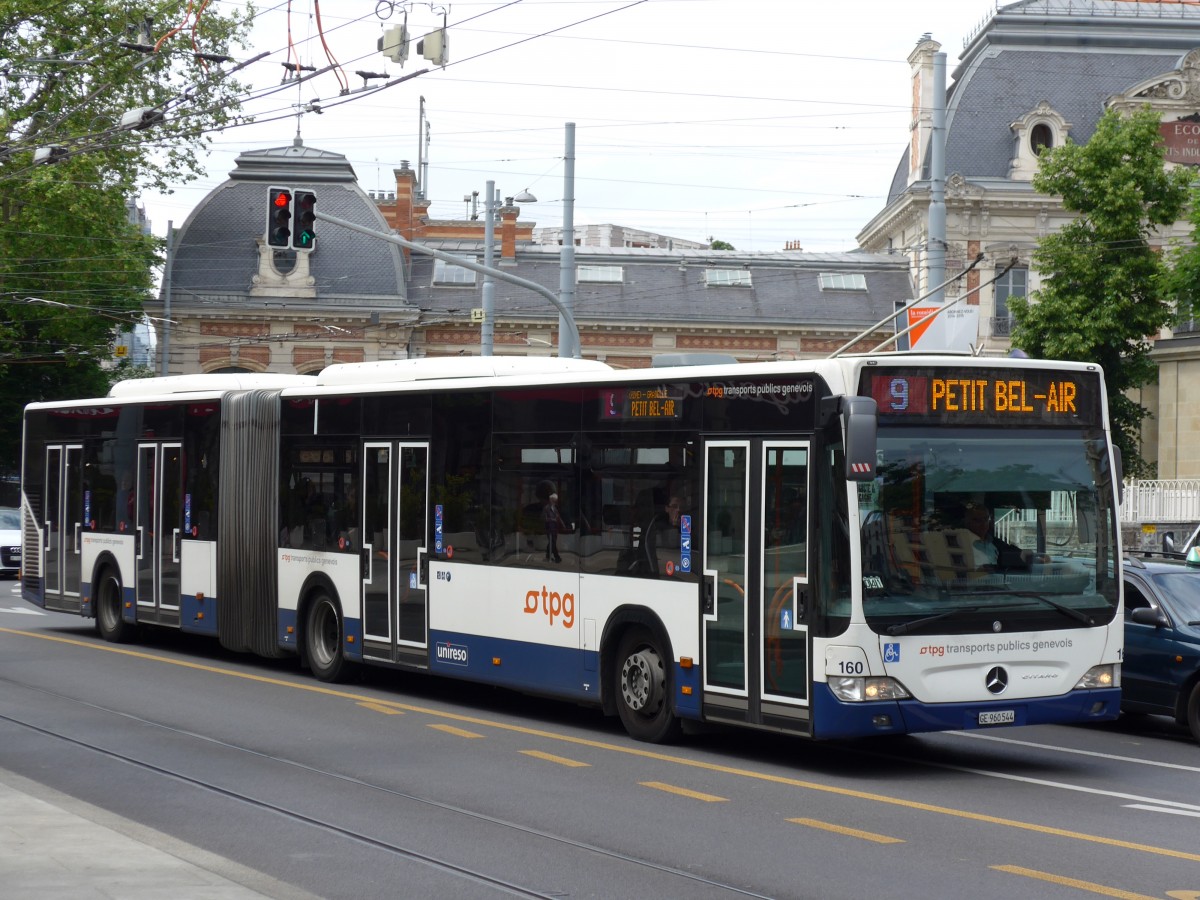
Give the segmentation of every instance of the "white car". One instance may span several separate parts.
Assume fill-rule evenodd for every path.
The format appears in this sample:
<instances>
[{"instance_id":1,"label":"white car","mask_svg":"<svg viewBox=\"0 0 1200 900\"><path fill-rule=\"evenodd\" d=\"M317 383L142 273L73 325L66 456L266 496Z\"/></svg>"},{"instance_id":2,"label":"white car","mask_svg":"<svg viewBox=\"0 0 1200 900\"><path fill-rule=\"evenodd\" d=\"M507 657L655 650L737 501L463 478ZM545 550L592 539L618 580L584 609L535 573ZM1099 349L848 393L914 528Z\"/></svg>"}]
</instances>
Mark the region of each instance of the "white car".
<instances>
[{"instance_id":1,"label":"white car","mask_svg":"<svg viewBox=\"0 0 1200 900\"><path fill-rule=\"evenodd\" d=\"M0 507L0 576L15 576L19 573L21 561L21 521L20 512L17 508Z\"/></svg>"}]
</instances>

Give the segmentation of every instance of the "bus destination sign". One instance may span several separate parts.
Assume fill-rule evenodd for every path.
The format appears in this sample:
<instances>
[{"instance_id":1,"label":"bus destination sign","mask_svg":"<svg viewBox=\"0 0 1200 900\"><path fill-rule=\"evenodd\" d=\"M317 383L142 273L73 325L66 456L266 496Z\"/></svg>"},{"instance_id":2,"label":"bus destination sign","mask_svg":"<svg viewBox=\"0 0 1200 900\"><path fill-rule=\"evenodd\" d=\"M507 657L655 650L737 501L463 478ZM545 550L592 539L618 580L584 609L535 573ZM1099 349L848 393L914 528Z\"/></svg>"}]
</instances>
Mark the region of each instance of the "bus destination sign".
<instances>
[{"instance_id":1,"label":"bus destination sign","mask_svg":"<svg viewBox=\"0 0 1200 900\"><path fill-rule=\"evenodd\" d=\"M683 408L683 395L682 390L660 386L647 386L615 389L607 389L603 391L602 418L621 421L652 420L674 420L682 418Z\"/></svg>"},{"instance_id":2,"label":"bus destination sign","mask_svg":"<svg viewBox=\"0 0 1200 900\"><path fill-rule=\"evenodd\" d=\"M859 393L875 400L881 418L901 417L950 424L1002 425L1007 424L1100 424L1100 386L1098 374L1091 372L1070 372L1007 368L965 368L959 369L919 367L909 368L867 369L863 374Z\"/></svg>"}]
</instances>

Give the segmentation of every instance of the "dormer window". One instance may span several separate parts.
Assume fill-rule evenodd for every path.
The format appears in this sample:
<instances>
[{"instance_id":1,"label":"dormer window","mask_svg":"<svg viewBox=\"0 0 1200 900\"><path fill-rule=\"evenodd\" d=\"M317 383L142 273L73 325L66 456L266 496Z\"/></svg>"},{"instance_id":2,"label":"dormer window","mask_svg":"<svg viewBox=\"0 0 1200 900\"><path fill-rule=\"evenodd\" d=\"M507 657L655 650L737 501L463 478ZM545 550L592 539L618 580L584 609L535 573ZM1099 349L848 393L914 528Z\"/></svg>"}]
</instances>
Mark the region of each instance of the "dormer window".
<instances>
[{"instance_id":1,"label":"dormer window","mask_svg":"<svg viewBox=\"0 0 1200 900\"><path fill-rule=\"evenodd\" d=\"M1030 181L1038 168L1039 157L1046 151L1064 144L1072 126L1046 102L1042 101L1031 111L1009 126L1014 134L1014 156L1010 164L1010 178L1015 181Z\"/></svg>"},{"instance_id":2,"label":"dormer window","mask_svg":"<svg viewBox=\"0 0 1200 900\"><path fill-rule=\"evenodd\" d=\"M1044 122L1040 122L1033 127L1030 133L1030 140L1031 148L1035 156L1040 156L1043 150L1049 149L1054 146L1054 135L1050 126Z\"/></svg>"}]
</instances>

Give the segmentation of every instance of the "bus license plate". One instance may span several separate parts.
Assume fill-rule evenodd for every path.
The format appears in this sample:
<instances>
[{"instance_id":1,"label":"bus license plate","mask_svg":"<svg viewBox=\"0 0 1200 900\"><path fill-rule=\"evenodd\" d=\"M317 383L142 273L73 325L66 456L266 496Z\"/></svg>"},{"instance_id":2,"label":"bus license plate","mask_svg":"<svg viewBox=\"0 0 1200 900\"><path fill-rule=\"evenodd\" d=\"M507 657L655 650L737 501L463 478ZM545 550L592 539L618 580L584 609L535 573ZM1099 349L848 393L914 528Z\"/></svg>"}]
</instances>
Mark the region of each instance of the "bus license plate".
<instances>
[{"instance_id":1,"label":"bus license plate","mask_svg":"<svg viewBox=\"0 0 1200 900\"><path fill-rule=\"evenodd\" d=\"M1002 710L998 711L983 711L978 714L978 723L980 726L989 725L994 725L1011 724L1015 723L1015 710Z\"/></svg>"}]
</instances>

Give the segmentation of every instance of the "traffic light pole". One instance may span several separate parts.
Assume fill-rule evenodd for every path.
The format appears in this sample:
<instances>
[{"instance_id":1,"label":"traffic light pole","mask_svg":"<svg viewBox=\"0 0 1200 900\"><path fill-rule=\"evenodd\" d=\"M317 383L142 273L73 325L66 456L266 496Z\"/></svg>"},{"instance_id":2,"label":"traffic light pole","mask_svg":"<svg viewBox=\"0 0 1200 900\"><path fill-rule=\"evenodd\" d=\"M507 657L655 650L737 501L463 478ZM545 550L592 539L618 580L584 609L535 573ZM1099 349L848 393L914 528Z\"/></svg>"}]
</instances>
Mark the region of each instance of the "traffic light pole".
<instances>
[{"instance_id":1,"label":"traffic light pole","mask_svg":"<svg viewBox=\"0 0 1200 900\"><path fill-rule=\"evenodd\" d=\"M444 261L527 289L546 297L560 312L560 325L566 333L566 340L561 333L559 337L559 355L563 357L565 349L572 358L580 358L580 342L578 329L572 312L553 291L541 285L505 271L480 264L470 259L453 255L394 235L377 232L365 226L320 212L315 212L315 219L389 242L409 250L431 256Z\"/></svg>"}]
</instances>

